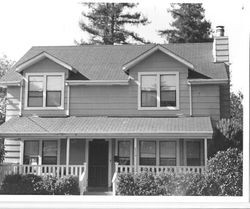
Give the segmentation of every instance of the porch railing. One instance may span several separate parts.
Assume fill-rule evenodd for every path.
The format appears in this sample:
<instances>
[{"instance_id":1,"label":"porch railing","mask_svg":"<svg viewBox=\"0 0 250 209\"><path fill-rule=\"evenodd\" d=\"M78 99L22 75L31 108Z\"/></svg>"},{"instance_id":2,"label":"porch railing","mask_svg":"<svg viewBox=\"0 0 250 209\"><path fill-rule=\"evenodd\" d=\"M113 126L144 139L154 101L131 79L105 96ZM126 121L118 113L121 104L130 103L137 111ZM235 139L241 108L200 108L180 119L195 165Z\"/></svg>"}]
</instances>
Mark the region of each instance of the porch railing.
<instances>
[{"instance_id":1,"label":"porch railing","mask_svg":"<svg viewBox=\"0 0 250 209\"><path fill-rule=\"evenodd\" d=\"M139 165L141 166L138 166L137 172L142 173L140 172L147 171L158 174L161 173L203 173L205 170L205 166L145 166ZM115 170L112 181L113 193L114 196L116 194L117 184L117 175L120 173L128 173L135 172L135 167L132 165L120 165L117 163L115 163Z\"/></svg>"},{"instance_id":2,"label":"porch railing","mask_svg":"<svg viewBox=\"0 0 250 209\"><path fill-rule=\"evenodd\" d=\"M14 164L8 165L1 165L0 168L0 183L1 183L6 175L15 174L20 174L24 175L29 174L34 174L39 176L50 175L58 177L58 178L63 177L69 175L77 176L79 177L79 181L80 193L83 193L82 194L86 191L87 183L87 166L85 162L84 165L18 165Z\"/></svg>"}]
</instances>

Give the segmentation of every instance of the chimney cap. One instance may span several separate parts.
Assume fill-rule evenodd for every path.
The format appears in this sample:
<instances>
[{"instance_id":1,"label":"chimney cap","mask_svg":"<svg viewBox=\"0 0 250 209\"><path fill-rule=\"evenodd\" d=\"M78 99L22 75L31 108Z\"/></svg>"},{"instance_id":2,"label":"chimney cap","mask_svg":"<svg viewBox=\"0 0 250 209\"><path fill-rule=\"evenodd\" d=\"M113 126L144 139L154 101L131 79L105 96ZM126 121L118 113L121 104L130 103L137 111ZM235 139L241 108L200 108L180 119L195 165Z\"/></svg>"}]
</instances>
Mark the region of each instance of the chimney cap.
<instances>
[{"instance_id":1,"label":"chimney cap","mask_svg":"<svg viewBox=\"0 0 250 209\"><path fill-rule=\"evenodd\" d=\"M216 26L216 36L223 37L224 35L224 26Z\"/></svg>"}]
</instances>

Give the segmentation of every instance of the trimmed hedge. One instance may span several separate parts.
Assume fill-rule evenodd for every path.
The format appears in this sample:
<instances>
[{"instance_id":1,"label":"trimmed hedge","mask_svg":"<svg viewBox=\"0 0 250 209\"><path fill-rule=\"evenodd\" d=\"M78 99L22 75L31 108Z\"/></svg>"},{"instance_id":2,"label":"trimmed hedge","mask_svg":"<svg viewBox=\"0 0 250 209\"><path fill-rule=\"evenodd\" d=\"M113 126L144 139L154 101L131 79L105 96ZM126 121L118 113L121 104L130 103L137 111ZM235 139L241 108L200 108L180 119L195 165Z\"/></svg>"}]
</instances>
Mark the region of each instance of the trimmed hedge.
<instances>
[{"instance_id":1,"label":"trimmed hedge","mask_svg":"<svg viewBox=\"0 0 250 209\"><path fill-rule=\"evenodd\" d=\"M183 196L242 196L242 185L243 171L242 162L243 164L242 156L242 152L239 152L237 148L231 149L231 148L226 151L220 151L214 157L209 160L206 172L202 174L196 174L194 173L184 174L164 173L156 174L145 172L135 174L131 173L123 174L119 174L118 176L117 195L143 195L150 196L150 195Z\"/></svg>"},{"instance_id":2,"label":"trimmed hedge","mask_svg":"<svg viewBox=\"0 0 250 209\"><path fill-rule=\"evenodd\" d=\"M49 176L44 176L42 177L31 174L25 175L14 174L16 175L7 175L4 180L1 187L1 194L34 194L39 195L37 194L50 195L75 195L79 194L78 179L78 178L71 176L67 176L60 178Z\"/></svg>"}]
</instances>

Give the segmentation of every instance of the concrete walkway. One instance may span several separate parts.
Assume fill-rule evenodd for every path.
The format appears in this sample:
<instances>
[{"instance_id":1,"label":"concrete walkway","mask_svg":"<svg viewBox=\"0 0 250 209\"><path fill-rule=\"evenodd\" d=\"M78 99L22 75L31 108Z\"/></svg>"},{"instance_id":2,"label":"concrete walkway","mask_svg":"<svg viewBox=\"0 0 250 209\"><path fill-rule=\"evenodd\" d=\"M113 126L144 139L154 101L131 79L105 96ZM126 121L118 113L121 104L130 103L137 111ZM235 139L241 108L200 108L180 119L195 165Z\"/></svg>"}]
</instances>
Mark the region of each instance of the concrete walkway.
<instances>
[{"instance_id":1,"label":"concrete walkway","mask_svg":"<svg viewBox=\"0 0 250 209\"><path fill-rule=\"evenodd\" d=\"M107 187L88 187L87 190L84 195L112 195L112 189Z\"/></svg>"}]
</instances>

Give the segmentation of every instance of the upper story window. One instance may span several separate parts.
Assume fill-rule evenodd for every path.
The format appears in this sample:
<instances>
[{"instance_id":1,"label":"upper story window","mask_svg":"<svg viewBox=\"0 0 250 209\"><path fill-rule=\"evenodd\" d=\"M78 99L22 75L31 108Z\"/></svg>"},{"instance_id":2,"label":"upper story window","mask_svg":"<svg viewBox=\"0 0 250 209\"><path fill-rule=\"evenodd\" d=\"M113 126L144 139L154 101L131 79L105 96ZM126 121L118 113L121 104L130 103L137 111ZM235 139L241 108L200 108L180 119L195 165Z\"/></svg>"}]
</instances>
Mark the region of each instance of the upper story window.
<instances>
[{"instance_id":1,"label":"upper story window","mask_svg":"<svg viewBox=\"0 0 250 209\"><path fill-rule=\"evenodd\" d=\"M28 81L26 92L26 107L29 108L37 109L44 108L63 108L64 88L64 74L62 73L50 74L41 74L29 73L31 74L27 74L27 83Z\"/></svg>"},{"instance_id":2,"label":"upper story window","mask_svg":"<svg viewBox=\"0 0 250 209\"><path fill-rule=\"evenodd\" d=\"M139 89L139 103L139 109L143 110L143 109L147 110L154 109L170 109L175 110L179 108L179 73L177 72L166 72L168 73L161 72L157 72L153 73L149 72L151 73L139 73L139 84L140 82Z\"/></svg>"}]
</instances>

